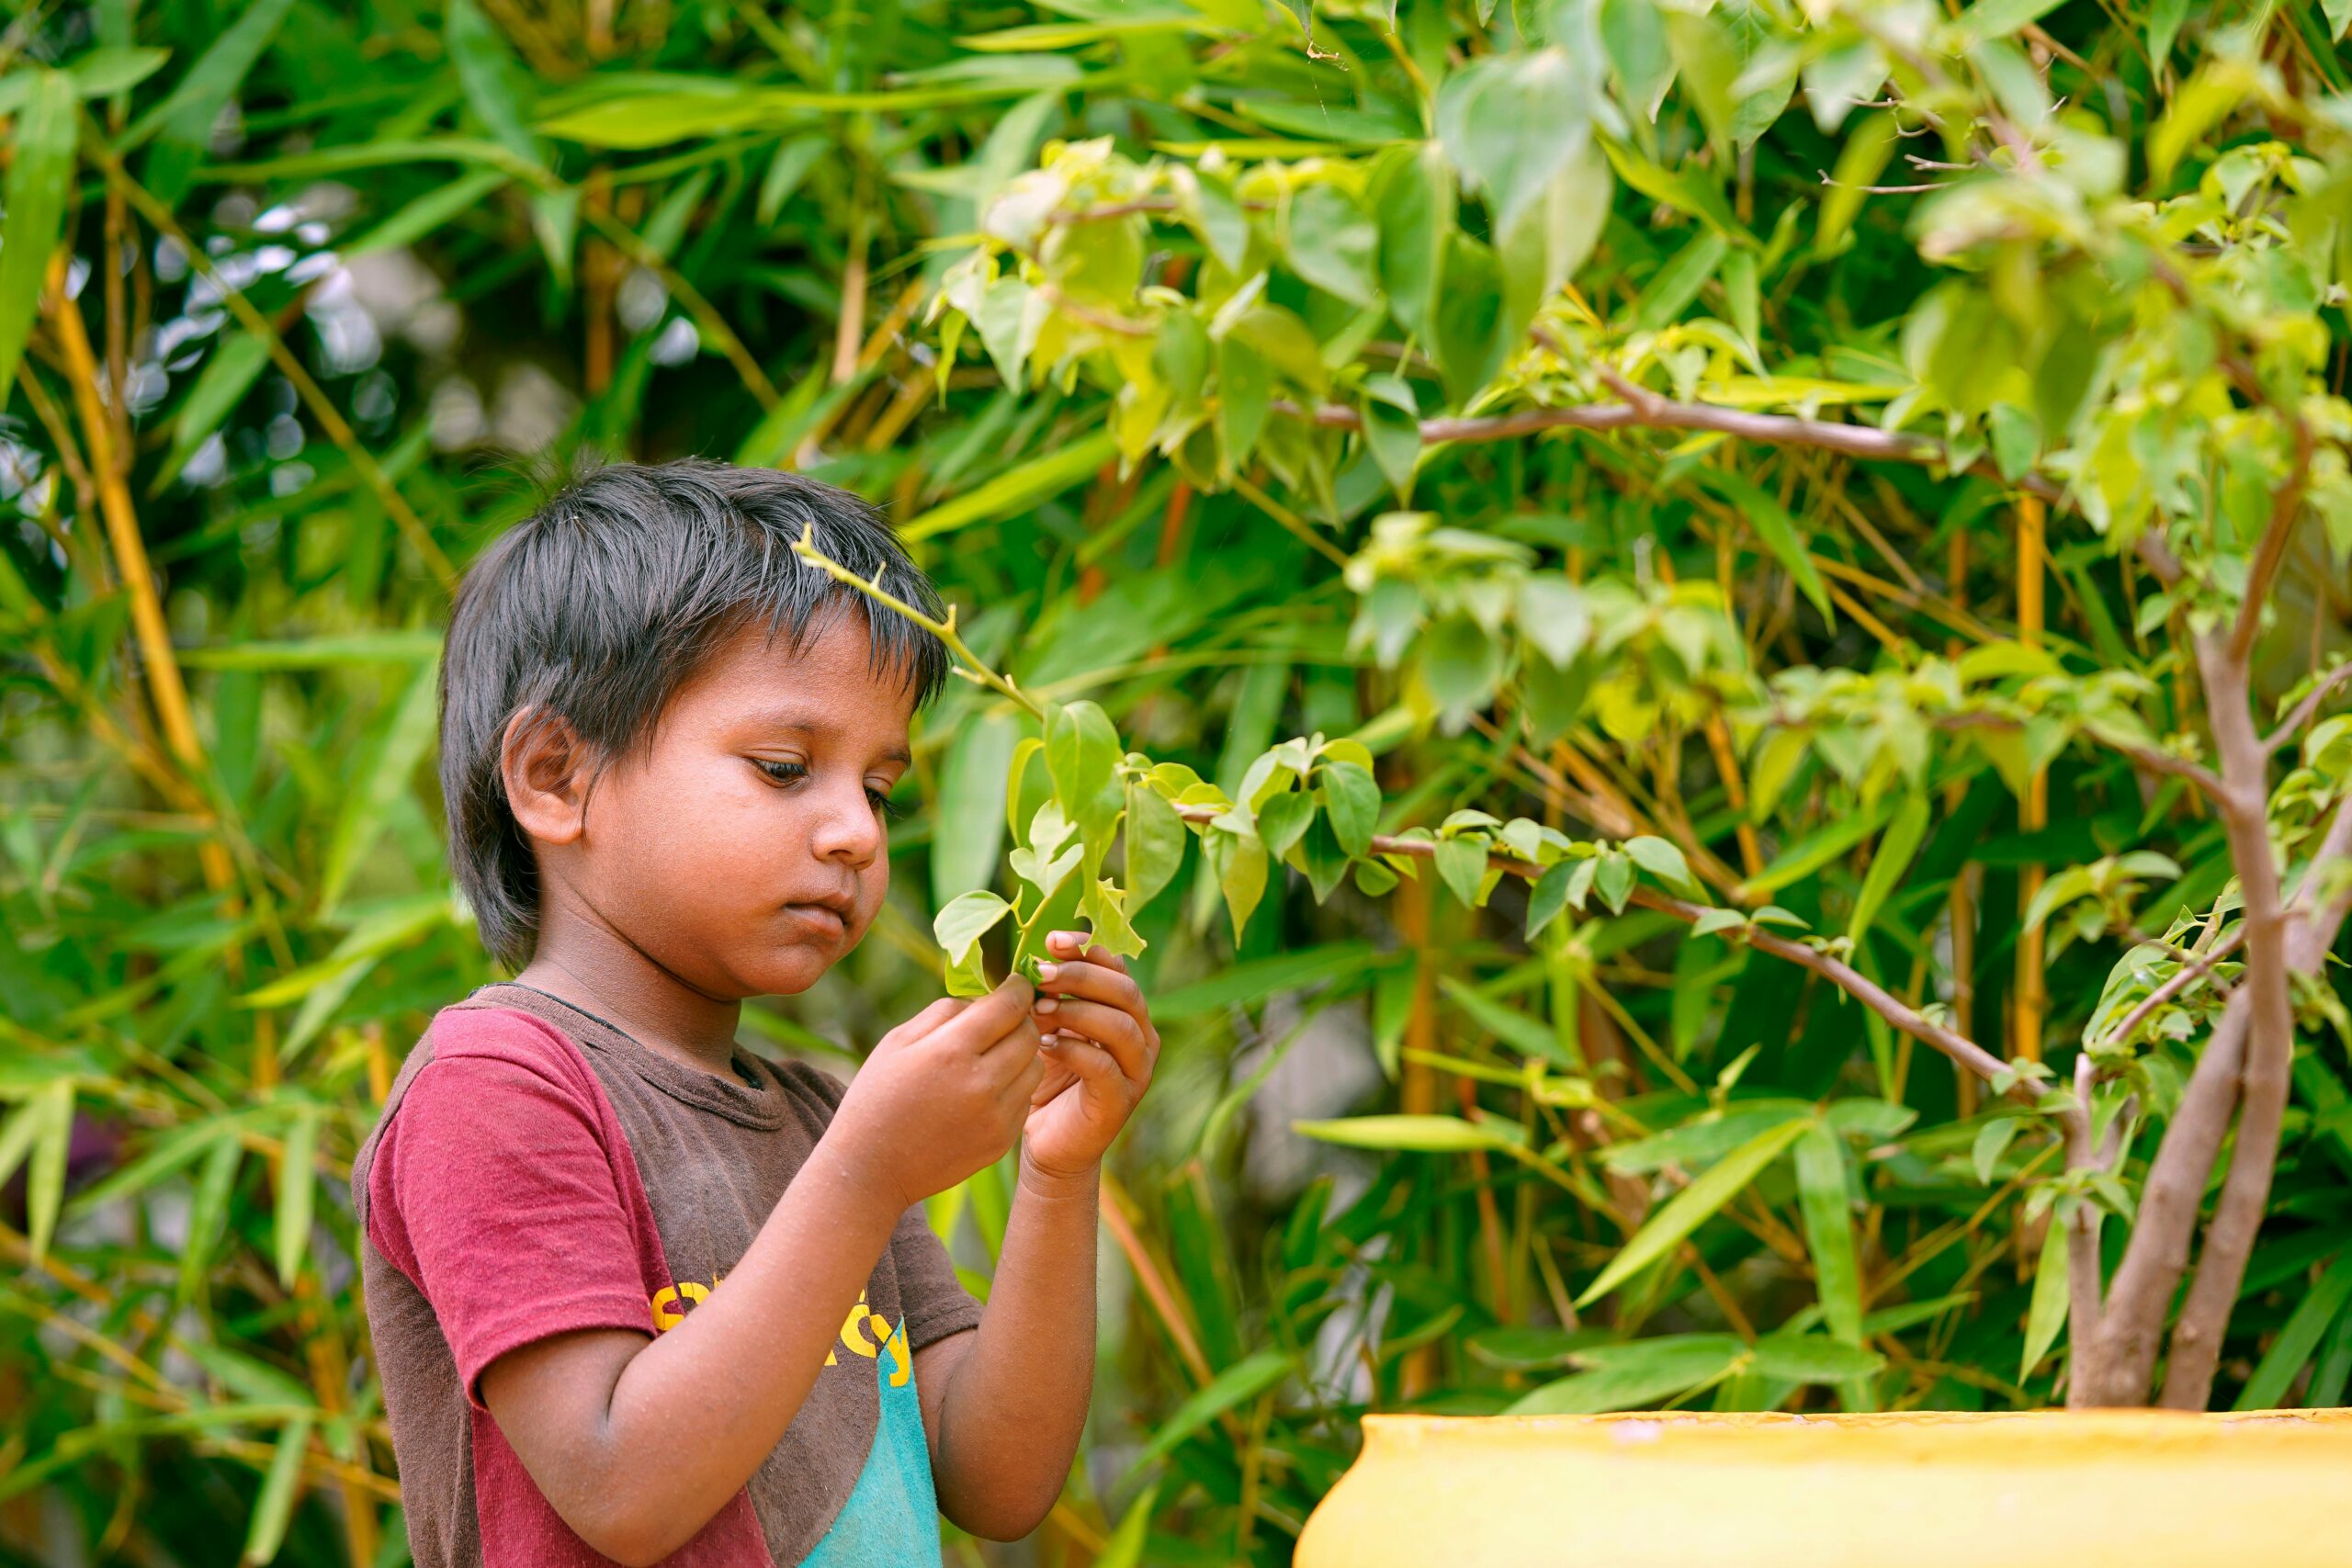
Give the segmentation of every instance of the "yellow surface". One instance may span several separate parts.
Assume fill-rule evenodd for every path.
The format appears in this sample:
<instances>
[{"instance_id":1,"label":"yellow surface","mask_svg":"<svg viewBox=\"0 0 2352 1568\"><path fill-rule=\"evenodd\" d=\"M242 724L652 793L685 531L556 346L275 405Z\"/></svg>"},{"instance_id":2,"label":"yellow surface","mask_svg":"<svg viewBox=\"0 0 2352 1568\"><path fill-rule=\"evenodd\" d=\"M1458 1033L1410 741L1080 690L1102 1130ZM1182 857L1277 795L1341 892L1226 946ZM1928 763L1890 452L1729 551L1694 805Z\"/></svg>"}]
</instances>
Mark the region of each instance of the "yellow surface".
<instances>
[{"instance_id":1,"label":"yellow surface","mask_svg":"<svg viewBox=\"0 0 2352 1568\"><path fill-rule=\"evenodd\" d=\"M1363 1454L1308 1521L1295 1558L1297 1568L1473 1568L1546 1564L1595 1568L2170 1568L2212 1564L2264 1568L2352 1565L2352 1412L2285 1411L2227 1416L2136 1412L1801 1416L1694 1414L1468 1418L1369 1416Z\"/></svg>"}]
</instances>

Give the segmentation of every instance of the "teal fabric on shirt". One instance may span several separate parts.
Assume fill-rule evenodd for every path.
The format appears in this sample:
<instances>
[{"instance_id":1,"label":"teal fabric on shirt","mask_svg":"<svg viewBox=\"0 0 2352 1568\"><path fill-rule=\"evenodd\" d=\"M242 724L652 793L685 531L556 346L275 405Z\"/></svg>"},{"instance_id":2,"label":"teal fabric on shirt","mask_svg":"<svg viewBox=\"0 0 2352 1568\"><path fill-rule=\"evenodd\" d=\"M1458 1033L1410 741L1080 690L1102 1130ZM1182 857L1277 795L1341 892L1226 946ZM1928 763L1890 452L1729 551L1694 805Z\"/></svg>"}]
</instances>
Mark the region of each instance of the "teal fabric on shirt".
<instances>
[{"instance_id":1,"label":"teal fabric on shirt","mask_svg":"<svg viewBox=\"0 0 2352 1568\"><path fill-rule=\"evenodd\" d=\"M891 1359L878 1355L875 1359L881 1409L873 1446L851 1494L831 1529L803 1561L803 1568L938 1568L942 1562L936 1496L914 1376L893 1387Z\"/></svg>"}]
</instances>

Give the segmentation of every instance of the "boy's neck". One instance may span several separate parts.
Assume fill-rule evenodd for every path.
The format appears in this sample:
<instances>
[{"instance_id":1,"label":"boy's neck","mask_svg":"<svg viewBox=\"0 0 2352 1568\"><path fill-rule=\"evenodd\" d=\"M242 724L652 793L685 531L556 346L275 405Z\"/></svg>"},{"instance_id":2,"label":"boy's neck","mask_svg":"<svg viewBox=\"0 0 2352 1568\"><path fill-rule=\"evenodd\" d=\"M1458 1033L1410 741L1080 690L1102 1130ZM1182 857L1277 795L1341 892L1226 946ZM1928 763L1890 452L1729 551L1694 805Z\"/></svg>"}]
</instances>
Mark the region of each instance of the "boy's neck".
<instances>
[{"instance_id":1,"label":"boy's neck","mask_svg":"<svg viewBox=\"0 0 2352 1568\"><path fill-rule=\"evenodd\" d=\"M731 1061L741 1013L741 1000L715 998L694 989L621 935L596 920L567 918L551 908L546 910L534 959L514 977L516 983L545 991L616 1024L646 1047L718 1076L732 1076Z\"/></svg>"}]
</instances>

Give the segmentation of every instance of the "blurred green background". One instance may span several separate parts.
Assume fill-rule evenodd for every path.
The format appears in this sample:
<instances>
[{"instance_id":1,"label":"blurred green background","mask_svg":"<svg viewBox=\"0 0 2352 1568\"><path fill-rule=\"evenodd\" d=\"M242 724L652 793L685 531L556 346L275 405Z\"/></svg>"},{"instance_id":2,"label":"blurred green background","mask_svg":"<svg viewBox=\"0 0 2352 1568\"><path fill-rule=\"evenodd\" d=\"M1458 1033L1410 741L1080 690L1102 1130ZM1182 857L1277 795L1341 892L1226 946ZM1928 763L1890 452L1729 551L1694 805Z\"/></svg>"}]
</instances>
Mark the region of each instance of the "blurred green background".
<instances>
[{"instance_id":1,"label":"blurred green background","mask_svg":"<svg viewBox=\"0 0 2352 1568\"><path fill-rule=\"evenodd\" d=\"M1134 918L1167 1055L1105 1184L1105 1303L1094 1424L1061 1505L1030 1542L948 1541L958 1563L1277 1563L1351 1455L1363 1410L2017 1408L2066 1395L2069 1235L2115 1269L2155 1150L2240 970L2232 845L2191 777L2211 712L2285 720L2267 835L2300 908L2334 898L2325 829L2346 778L2343 282L2350 128L2337 5L1381 0L1053 0L1035 5L633 0L11 0L0 53L7 164L0 281L0 1562L398 1564L406 1541L356 1279L347 1161L427 1017L492 974L447 876L433 762L437 633L463 565L530 506L534 473L577 452L795 466L884 503L959 612L971 654L1045 700L1100 702L1129 745L1250 808ZM2197 1404L2340 1404L2352 1369L2352 1134L2339 968L2298 979L2283 1125ZM1009 769L1034 722L987 687L959 682L921 722L889 908L862 949L810 993L747 1008L745 1039L838 1070L941 987L934 910L1003 876ZM1252 765L1292 736L1359 742L1394 853L1350 843L1322 763ZM984 1293L1009 1192L999 1170L933 1200L932 1217ZM2274 613L2222 685L2189 650L2249 599ZM1991 1052L1990 1083L1935 1055L1939 1029Z\"/></svg>"}]
</instances>

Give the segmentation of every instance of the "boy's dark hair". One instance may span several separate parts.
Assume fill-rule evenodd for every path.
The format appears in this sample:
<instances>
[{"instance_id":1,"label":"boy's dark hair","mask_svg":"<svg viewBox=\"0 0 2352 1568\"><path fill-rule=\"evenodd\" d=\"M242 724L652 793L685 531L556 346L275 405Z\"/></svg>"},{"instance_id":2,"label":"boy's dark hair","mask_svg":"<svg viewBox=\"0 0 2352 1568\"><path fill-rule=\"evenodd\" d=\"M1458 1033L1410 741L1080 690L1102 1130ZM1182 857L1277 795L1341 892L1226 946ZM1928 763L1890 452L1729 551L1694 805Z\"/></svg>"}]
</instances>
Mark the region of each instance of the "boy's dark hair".
<instances>
[{"instance_id":1,"label":"boy's dark hair","mask_svg":"<svg viewBox=\"0 0 2352 1568\"><path fill-rule=\"evenodd\" d=\"M762 623L794 651L843 614L861 615L869 628L872 667L899 672L920 704L936 694L950 667L946 650L934 636L896 613L872 614L856 592L795 557L790 547L808 526L824 554L904 602L937 615L936 588L911 564L888 524L858 496L796 474L687 459L658 466L614 464L568 481L472 563L456 596L441 670L441 773L454 870L491 954L512 969L527 963L538 936L539 888L536 860L505 796L501 761L504 732L519 710L562 721L607 761L650 741L667 704L688 677L741 628Z\"/></svg>"}]
</instances>

